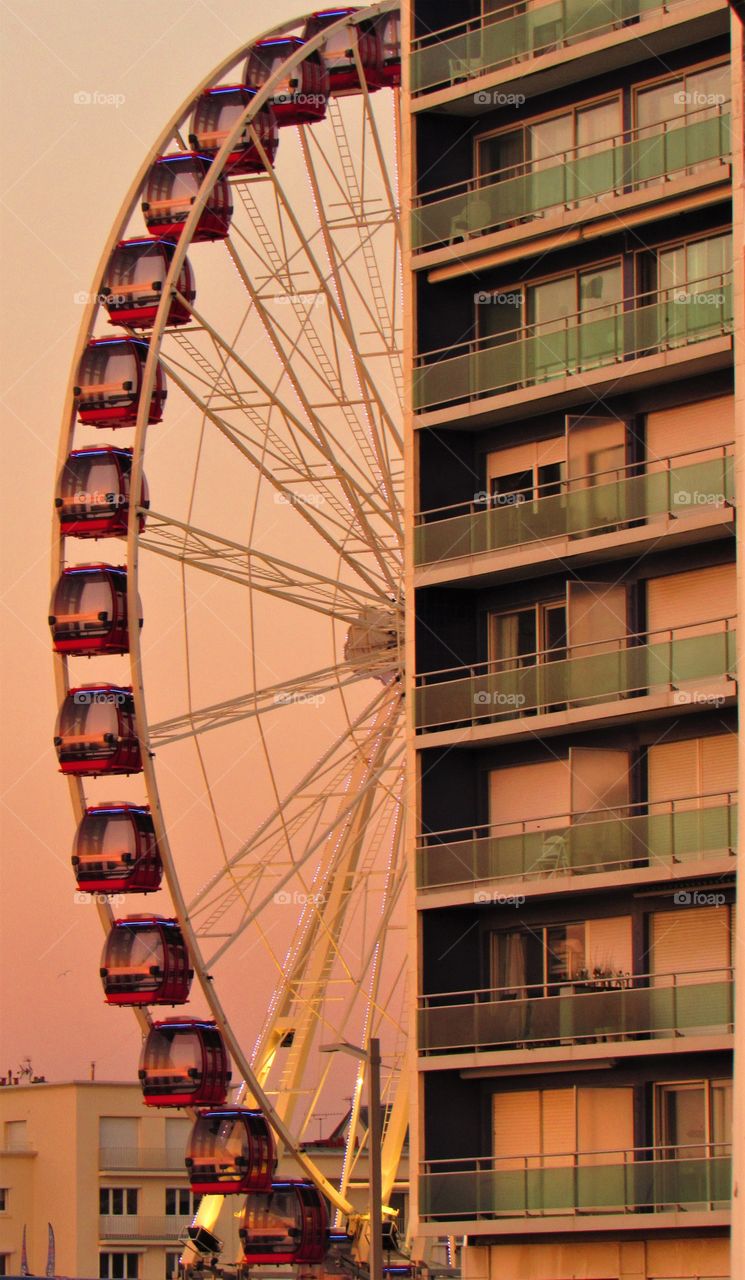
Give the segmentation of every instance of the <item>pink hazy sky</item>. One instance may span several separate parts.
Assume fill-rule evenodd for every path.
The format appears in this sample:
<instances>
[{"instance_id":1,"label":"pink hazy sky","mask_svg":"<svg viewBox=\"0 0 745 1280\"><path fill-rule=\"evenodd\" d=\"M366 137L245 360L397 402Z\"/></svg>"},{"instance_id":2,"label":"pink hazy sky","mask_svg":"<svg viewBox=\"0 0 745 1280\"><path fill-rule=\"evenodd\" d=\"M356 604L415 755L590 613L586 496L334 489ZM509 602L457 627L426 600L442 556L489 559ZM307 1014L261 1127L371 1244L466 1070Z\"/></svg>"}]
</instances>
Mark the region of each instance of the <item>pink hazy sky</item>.
<instances>
[{"instance_id":1,"label":"pink hazy sky","mask_svg":"<svg viewBox=\"0 0 745 1280\"><path fill-rule=\"evenodd\" d=\"M101 247L139 163L171 113L213 65L267 26L298 14L297 0L276 0L270 11L255 0L159 0L159 4L133 0L125 7L100 4L100 0L16 0L2 5L3 150L4 330L3 416L5 463L2 469L3 567L3 775L0 1005L2 1010L0 1072L17 1066L25 1055L50 1079L86 1076L92 1059L99 1078L132 1076L139 1040L132 1017L104 1008L97 970L102 935L94 910L76 904L69 860L72 825L67 789L58 772L51 741L56 710L48 625L50 520L62 402L81 311L73 295L89 288ZM110 96L113 101L85 104L74 101L80 91Z\"/></svg>"}]
</instances>

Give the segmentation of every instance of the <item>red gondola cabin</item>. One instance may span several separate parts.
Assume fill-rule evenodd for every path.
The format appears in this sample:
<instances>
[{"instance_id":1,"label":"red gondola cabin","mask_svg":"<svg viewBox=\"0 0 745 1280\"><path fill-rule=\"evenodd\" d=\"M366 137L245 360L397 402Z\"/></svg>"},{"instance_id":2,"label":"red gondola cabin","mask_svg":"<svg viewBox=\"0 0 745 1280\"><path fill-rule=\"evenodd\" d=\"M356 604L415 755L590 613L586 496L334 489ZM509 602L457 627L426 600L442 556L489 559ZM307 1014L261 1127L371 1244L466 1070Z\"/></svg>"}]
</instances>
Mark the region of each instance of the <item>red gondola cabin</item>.
<instances>
[{"instance_id":1,"label":"red gondola cabin","mask_svg":"<svg viewBox=\"0 0 745 1280\"><path fill-rule=\"evenodd\" d=\"M120 242L112 255L106 270L101 293L111 323L135 329L151 328L154 323L175 249L174 244L165 240L133 239ZM193 270L185 258L176 281L176 290L191 305L196 297ZM171 300L166 324L170 326L184 325L192 319L188 307L175 296Z\"/></svg>"},{"instance_id":2,"label":"red gondola cabin","mask_svg":"<svg viewBox=\"0 0 745 1280\"><path fill-rule=\"evenodd\" d=\"M219 1105L225 1102L230 1079L229 1058L223 1039L214 1022L177 1018L154 1023L144 1043L138 1072L146 1105L157 1107L178 1107Z\"/></svg>"},{"instance_id":3,"label":"red gondola cabin","mask_svg":"<svg viewBox=\"0 0 745 1280\"><path fill-rule=\"evenodd\" d=\"M216 155L230 131L256 95L257 89L241 86L221 86L205 91L197 101L192 119L189 140L194 149L212 157ZM226 178L264 173L264 164L250 133L253 129L270 163L274 162L278 144L278 125L271 106L265 104L250 123L244 125L235 148L230 152L223 172Z\"/></svg>"},{"instance_id":4,"label":"red gondola cabin","mask_svg":"<svg viewBox=\"0 0 745 1280\"><path fill-rule=\"evenodd\" d=\"M130 449L92 446L73 451L69 454L58 483L58 492L55 502L63 535L85 538L126 537L129 514L132 453ZM143 477L139 506L145 510L149 505L147 482ZM145 514L139 516L140 532L145 528Z\"/></svg>"},{"instance_id":5,"label":"red gondola cabin","mask_svg":"<svg viewBox=\"0 0 745 1280\"><path fill-rule=\"evenodd\" d=\"M311 1264L323 1262L328 1249L328 1214L325 1200L313 1184L298 1180L274 1181L269 1195L252 1194L247 1197L240 1234L246 1266Z\"/></svg>"},{"instance_id":6,"label":"red gondola cabin","mask_svg":"<svg viewBox=\"0 0 745 1280\"><path fill-rule=\"evenodd\" d=\"M193 976L187 948L177 920L144 915L115 920L104 947L100 972L107 1004L126 1006L177 1005L187 1001Z\"/></svg>"},{"instance_id":7,"label":"red gondola cabin","mask_svg":"<svg viewBox=\"0 0 745 1280\"><path fill-rule=\"evenodd\" d=\"M49 619L55 652L91 656L103 653L125 654L129 651L127 610L127 568L96 564L65 569L59 578L53 597Z\"/></svg>"},{"instance_id":8,"label":"red gondola cabin","mask_svg":"<svg viewBox=\"0 0 745 1280\"><path fill-rule=\"evenodd\" d=\"M86 810L77 831L72 862L78 887L85 891L106 893L153 892L160 887L163 870L149 807L122 803L92 806Z\"/></svg>"},{"instance_id":9,"label":"red gondola cabin","mask_svg":"<svg viewBox=\"0 0 745 1280\"><path fill-rule=\"evenodd\" d=\"M246 1194L253 1191L269 1192L276 1164L276 1153L273 1134L262 1112L237 1108L216 1108L201 1113L192 1129L187 1148L186 1165L192 1190L202 1193L227 1194Z\"/></svg>"},{"instance_id":10,"label":"red gondola cabin","mask_svg":"<svg viewBox=\"0 0 745 1280\"><path fill-rule=\"evenodd\" d=\"M81 423L101 428L133 427L136 423L148 346L147 342L137 339L106 338L91 341L83 354L74 391ZM167 395L165 373L158 361L147 421L154 425L162 420L163 405Z\"/></svg>"},{"instance_id":11,"label":"red gondola cabin","mask_svg":"<svg viewBox=\"0 0 745 1280\"><path fill-rule=\"evenodd\" d=\"M210 156L193 152L185 152L158 158L151 167L145 183L142 208L148 232L157 239L177 240L198 196L199 190L211 163ZM233 209L229 183L220 176L199 215L192 240L198 242L222 239L229 233Z\"/></svg>"},{"instance_id":12,"label":"red gondola cabin","mask_svg":"<svg viewBox=\"0 0 745 1280\"><path fill-rule=\"evenodd\" d=\"M381 41L383 58L382 82L384 86L394 88L401 85L401 21L399 12L394 12L379 17L374 24Z\"/></svg>"},{"instance_id":13,"label":"red gondola cabin","mask_svg":"<svg viewBox=\"0 0 745 1280\"><path fill-rule=\"evenodd\" d=\"M384 85L383 49L380 36L373 25L362 23L342 27L338 30L330 32L322 46L322 56L329 75L329 91L332 96L338 96L361 92L362 85L354 52L356 46L368 91L375 91ZM304 31L305 42L311 40L346 17L355 15L360 11L355 8L339 8L317 12L308 18Z\"/></svg>"},{"instance_id":14,"label":"red gondola cabin","mask_svg":"<svg viewBox=\"0 0 745 1280\"><path fill-rule=\"evenodd\" d=\"M288 71L277 83L269 100L279 127L313 123L325 117L329 90L329 79L321 54L315 51L305 56L293 71ZM304 42L299 37L285 36L258 41L252 48L247 59L244 79L248 85L261 88L295 52L303 48Z\"/></svg>"},{"instance_id":15,"label":"red gondola cabin","mask_svg":"<svg viewBox=\"0 0 745 1280\"><path fill-rule=\"evenodd\" d=\"M132 689L108 684L93 684L70 689L60 709L54 741L62 773L84 776L96 776L106 774L129 774L142 771L142 763L139 742L136 731Z\"/></svg>"}]
</instances>

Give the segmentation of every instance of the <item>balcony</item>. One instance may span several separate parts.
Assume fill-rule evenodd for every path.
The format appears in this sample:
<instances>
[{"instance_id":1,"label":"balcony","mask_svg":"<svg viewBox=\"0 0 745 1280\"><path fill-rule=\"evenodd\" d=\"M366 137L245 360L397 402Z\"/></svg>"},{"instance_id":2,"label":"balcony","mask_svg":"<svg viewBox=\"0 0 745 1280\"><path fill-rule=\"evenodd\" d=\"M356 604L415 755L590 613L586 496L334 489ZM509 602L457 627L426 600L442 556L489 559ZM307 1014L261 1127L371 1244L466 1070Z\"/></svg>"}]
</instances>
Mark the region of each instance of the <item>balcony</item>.
<instances>
[{"instance_id":1,"label":"balcony","mask_svg":"<svg viewBox=\"0 0 745 1280\"><path fill-rule=\"evenodd\" d=\"M591 205L601 197L621 197L702 169L707 174L712 167L721 166L731 156L730 115L723 112L711 117L712 107L693 114L684 126L677 119L626 133L621 143L617 136L542 160L540 169L524 164L480 177L464 186L463 182L423 196L413 214L412 247L416 252L476 236L571 209L598 213Z\"/></svg>"},{"instance_id":2,"label":"balcony","mask_svg":"<svg viewBox=\"0 0 745 1280\"><path fill-rule=\"evenodd\" d=\"M586 397L590 381L586 375L611 368L615 378L631 373L630 362L659 356L731 334L733 314L731 272L724 276L682 284L663 300L651 301L648 293L579 312L559 320L523 326L495 337L486 337L425 353L418 357L414 375L414 405L419 413L548 384L582 374L581 386ZM488 303L488 295L475 295Z\"/></svg>"},{"instance_id":3,"label":"balcony","mask_svg":"<svg viewBox=\"0 0 745 1280\"><path fill-rule=\"evenodd\" d=\"M574 47L587 41L617 31L624 35L624 29L648 18L662 18L679 8L680 0L558 0L554 3L537 3L529 1L497 12L457 23L415 39L412 44L411 71L411 93L416 95L468 81L480 75Z\"/></svg>"},{"instance_id":4,"label":"balcony","mask_svg":"<svg viewBox=\"0 0 745 1280\"><path fill-rule=\"evenodd\" d=\"M418 1047L422 1056L588 1044L733 1033L733 970L683 973L597 976L551 985L552 994L547 995L545 986L482 990L420 997L418 1015ZM647 1052L649 1047L641 1043L641 1052Z\"/></svg>"},{"instance_id":5,"label":"balcony","mask_svg":"<svg viewBox=\"0 0 745 1280\"><path fill-rule=\"evenodd\" d=\"M546 727L537 717L555 721L557 728L580 719L599 719L598 704L619 703L611 718L623 713L637 716L642 712L641 697L664 694L659 706L718 707L726 700L721 685L735 680L735 619L727 618L659 633L629 636L574 646L564 658L561 651L545 652L419 675L415 695L415 728L420 732L476 726L498 726L497 736L535 732ZM718 692L705 689L716 681Z\"/></svg>"},{"instance_id":6,"label":"balcony","mask_svg":"<svg viewBox=\"0 0 745 1280\"><path fill-rule=\"evenodd\" d=\"M675 521L724 508L734 502L734 460L731 446L723 446L715 457L711 449L654 461L645 472L643 463L562 482L558 493L556 484L535 490L535 497L520 494L496 497L483 493L470 503L420 513L416 517L414 552L417 567L517 548L563 538L577 541L623 530L636 523L667 516Z\"/></svg>"},{"instance_id":7,"label":"balcony","mask_svg":"<svg viewBox=\"0 0 745 1280\"><path fill-rule=\"evenodd\" d=\"M175 1215L153 1216L131 1215L100 1215L99 1220L99 1241L149 1241L153 1240L164 1241L175 1241L179 1239L193 1220L193 1215Z\"/></svg>"},{"instance_id":8,"label":"balcony","mask_svg":"<svg viewBox=\"0 0 745 1280\"><path fill-rule=\"evenodd\" d=\"M671 1226L669 1215L686 1210L684 1220L695 1226L694 1211L705 1214L729 1209L731 1194L731 1161L728 1146L712 1147L679 1147L672 1149L648 1148L501 1159L443 1160L425 1162L420 1179L420 1214L425 1221L443 1222L499 1219L501 1231L508 1228L505 1219L563 1218L581 1215L618 1215L626 1218L624 1225L632 1229Z\"/></svg>"},{"instance_id":9,"label":"balcony","mask_svg":"<svg viewBox=\"0 0 745 1280\"><path fill-rule=\"evenodd\" d=\"M184 1152L162 1147L139 1148L135 1147L99 1147L99 1170L122 1172L130 1170L151 1172L164 1171L179 1171L186 1179L186 1172L184 1162Z\"/></svg>"},{"instance_id":10,"label":"balcony","mask_svg":"<svg viewBox=\"0 0 745 1280\"><path fill-rule=\"evenodd\" d=\"M673 870L701 861L734 856L737 845L737 799L731 794L712 794L680 800L633 805L613 810L611 815L595 812L537 819L515 830L515 823L424 836L417 851L417 888L429 890L498 882L551 881L552 885L563 878L651 869L668 877Z\"/></svg>"}]
</instances>

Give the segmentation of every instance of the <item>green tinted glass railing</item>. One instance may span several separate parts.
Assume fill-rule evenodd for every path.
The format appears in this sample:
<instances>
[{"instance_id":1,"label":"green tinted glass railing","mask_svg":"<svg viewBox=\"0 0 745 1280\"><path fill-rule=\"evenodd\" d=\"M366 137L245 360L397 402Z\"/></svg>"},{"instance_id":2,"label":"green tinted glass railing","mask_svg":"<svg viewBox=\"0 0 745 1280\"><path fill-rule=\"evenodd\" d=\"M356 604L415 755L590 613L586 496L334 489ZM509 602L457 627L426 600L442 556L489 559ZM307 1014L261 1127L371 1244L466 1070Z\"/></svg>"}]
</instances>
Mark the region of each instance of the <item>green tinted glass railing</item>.
<instances>
[{"instance_id":1,"label":"green tinted glass railing","mask_svg":"<svg viewBox=\"0 0 745 1280\"><path fill-rule=\"evenodd\" d=\"M420 686L416 691L415 713L417 729L519 717L529 712L550 712L638 693L673 689L689 681L732 676L735 656L734 632L721 630L712 634L677 637L654 643L505 670L491 672L486 670L457 679L443 679Z\"/></svg>"},{"instance_id":2,"label":"green tinted glass railing","mask_svg":"<svg viewBox=\"0 0 745 1280\"><path fill-rule=\"evenodd\" d=\"M505 835L494 834L470 839L457 839L424 846L417 853L417 885L421 889L565 874L588 874L648 866L671 867L677 864L734 853L737 842L737 804L731 803L664 813L634 813L601 821L583 821L553 826L548 818L543 830Z\"/></svg>"},{"instance_id":3,"label":"green tinted glass railing","mask_svg":"<svg viewBox=\"0 0 745 1280\"><path fill-rule=\"evenodd\" d=\"M428 38L434 42L418 45L413 51L411 61L412 92L417 93L474 77L484 72L580 42L594 35L599 35L649 14L664 13L676 6L674 0L559 0L555 3L528 6L524 11L464 31L454 27Z\"/></svg>"},{"instance_id":4,"label":"green tinted glass railing","mask_svg":"<svg viewBox=\"0 0 745 1280\"><path fill-rule=\"evenodd\" d=\"M490 992L476 992L466 1001L462 996L433 996L425 998L418 1014L419 1051L424 1054L470 1051L496 1048L619 1040L629 1037L692 1036L733 1029L733 983L721 973L713 975L698 974L675 981L671 978L620 979L618 989L590 990L601 985L598 981L563 985L555 995L514 998L514 990L502 999L489 999Z\"/></svg>"},{"instance_id":5,"label":"green tinted glass railing","mask_svg":"<svg viewBox=\"0 0 745 1280\"><path fill-rule=\"evenodd\" d=\"M621 193L709 162L723 159L731 153L730 116L724 115L676 127L620 145L608 144L607 149L584 156L557 159L556 164L537 171L489 183L487 179L475 189L424 204L413 213L412 248L419 249L495 229L505 224L537 216L555 207L571 207L582 201L612 192Z\"/></svg>"},{"instance_id":6,"label":"green tinted glass railing","mask_svg":"<svg viewBox=\"0 0 745 1280\"><path fill-rule=\"evenodd\" d=\"M476 346L470 352L421 364L414 371L415 408L419 410L529 386L610 365L628 359L692 344L730 331L732 322L732 289L730 284L690 293L683 285L670 300L625 311L615 308L612 314L593 320L591 311L583 323L574 322L558 329L548 325L523 338L489 346Z\"/></svg>"},{"instance_id":7,"label":"green tinted glass railing","mask_svg":"<svg viewBox=\"0 0 745 1280\"><path fill-rule=\"evenodd\" d=\"M553 1158L552 1167L530 1167L529 1162L513 1161L519 1168L478 1167L482 1162L460 1161L461 1170L426 1173L420 1176L420 1210L423 1218L439 1220L488 1217L519 1217L530 1214L600 1213L673 1212L681 1208L708 1210L728 1207L731 1195L731 1161L727 1155L684 1158L655 1158L655 1153L616 1153L605 1153ZM476 1167L471 1170L462 1168L470 1163Z\"/></svg>"},{"instance_id":8,"label":"green tinted glass railing","mask_svg":"<svg viewBox=\"0 0 745 1280\"><path fill-rule=\"evenodd\" d=\"M559 537L604 532L628 523L667 513L681 516L734 501L734 471L732 458L723 456L690 465L670 466L667 470L641 475L629 476L611 483L598 483L557 494L504 504L420 524L415 528L415 564L421 565Z\"/></svg>"}]
</instances>

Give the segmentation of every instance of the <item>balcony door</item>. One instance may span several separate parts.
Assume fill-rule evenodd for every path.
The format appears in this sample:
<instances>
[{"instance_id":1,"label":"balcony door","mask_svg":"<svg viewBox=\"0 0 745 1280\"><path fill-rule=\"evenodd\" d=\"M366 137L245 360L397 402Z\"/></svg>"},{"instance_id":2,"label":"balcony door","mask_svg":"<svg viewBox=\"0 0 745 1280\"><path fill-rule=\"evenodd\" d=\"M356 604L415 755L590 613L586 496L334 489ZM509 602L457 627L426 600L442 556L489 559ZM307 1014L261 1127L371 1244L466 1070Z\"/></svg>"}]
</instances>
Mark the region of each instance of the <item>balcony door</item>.
<instances>
[{"instance_id":1,"label":"balcony door","mask_svg":"<svg viewBox=\"0 0 745 1280\"><path fill-rule=\"evenodd\" d=\"M732 1080L722 1079L659 1084L655 1088L655 1144L657 1158L672 1162L669 1176L660 1180L664 1203L682 1205L688 1210L728 1206L730 1195L730 1179L729 1162L732 1134Z\"/></svg>"},{"instance_id":2,"label":"balcony door","mask_svg":"<svg viewBox=\"0 0 745 1280\"><path fill-rule=\"evenodd\" d=\"M606 532L628 519L631 505L628 501L625 482L628 457L628 423L613 416L569 415L566 420L567 486L570 515L570 532L577 530L582 536Z\"/></svg>"}]
</instances>

